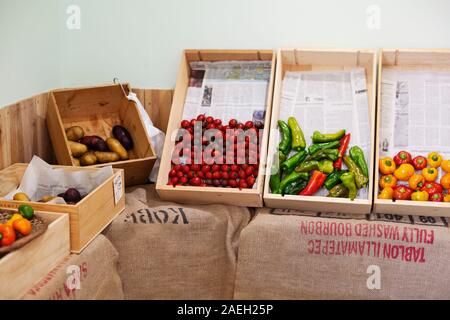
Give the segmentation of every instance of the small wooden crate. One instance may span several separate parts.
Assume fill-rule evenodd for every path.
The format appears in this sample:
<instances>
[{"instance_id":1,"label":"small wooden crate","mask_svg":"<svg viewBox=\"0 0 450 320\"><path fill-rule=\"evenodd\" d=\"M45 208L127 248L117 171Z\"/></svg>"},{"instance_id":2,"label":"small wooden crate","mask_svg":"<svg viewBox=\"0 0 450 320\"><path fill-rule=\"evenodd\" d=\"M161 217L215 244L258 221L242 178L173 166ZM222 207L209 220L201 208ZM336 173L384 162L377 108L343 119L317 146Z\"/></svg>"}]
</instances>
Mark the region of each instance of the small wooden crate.
<instances>
[{"instance_id":1,"label":"small wooden crate","mask_svg":"<svg viewBox=\"0 0 450 320\"><path fill-rule=\"evenodd\" d=\"M47 125L57 160L59 165L74 165L64 129L77 125L82 127L87 135L97 135L105 139L112 136L112 128L116 125L122 125L129 131L134 142L134 147L129 152L129 160L120 161L104 164L93 165L97 167L111 165L115 168L125 169L125 182L127 186L147 183L152 168L156 159L155 153L152 147L150 138L147 134L142 119L135 103L126 98L120 85L108 85L97 87L55 90L50 92L47 115ZM123 85L127 94L130 90L128 85Z\"/></svg>"},{"instance_id":2,"label":"small wooden crate","mask_svg":"<svg viewBox=\"0 0 450 320\"><path fill-rule=\"evenodd\" d=\"M59 263L59 262L70 254L69 219L68 214L61 214L37 211L35 215L50 225L44 233L21 248L8 254L0 259L0 299L19 299L26 293L29 288L43 277Z\"/></svg>"},{"instance_id":3,"label":"small wooden crate","mask_svg":"<svg viewBox=\"0 0 450 320\"><path fill-rule=\"evenodd\" d=\"M273 84L275 69L276 55L274 51L270 50L185 50L182 56L181 63L177 79L167 131L163 154L160 166L156 189L162 199L187 203L195 203L200 204L215 203L254 207L263 207L263 202L262 198L264 179L264 166L260 165L258 176L257 187L254 189L242 189L203 187L177 186L176 188L167 185L168 179L168 174L171 168L171 157L174 147L174 142L171 138L171 133L178 130L183 114L186 95L188 89L190 73L191 72L189 63L193 61L271 61L271 77L269 82L267 98L263 137L260 146L260 164L265 163L269 130L272 99Z\"/></svg>"},{"instance_id":4,"label":"small wooden crate","mask_svg":"<svg viewBox=\"0 0 450 320\"><path fill-rule=\"evenodd\" d=\"M383 69L390 68L400 70L450 71L450 50L446 49L388 49L390 50L382 49L379 55L378 72L378 98L377 121L377 131L375 179L375 189L374 212L389 214L405 215L432 216L450 217L450 203L440 202L427 202L399 200L395 201L389 200L378 199L379 187L379 166L380 140L381 102L381 82Z\"/></svg>"},{"instance_id":5,"label":"small wooden crate","mask_svg":"<svg viewBox=\"0 0 450 320\"><path fill-rule=\"evenodd\" d=\"M273 157L272 156L276 149L276 139L272 136L277 130L277 122L279 118L283 80L286 71L326 71L347 70L362 66L366 73L366 84L369 102L369 120L371 124L371 142L375 140L375 130L376 68L376 52L372 50L348 50L308 49L281 49L278 54L272 114L268 152L269 152L268 161L266 169L266 180L264 190L264 202L267 207L293 209L305 212L335 212L355 214L363 214L370 213L372 204L373 192L373 165L374 149L372 145L370 156L368 194L368 199L356 199L352 201L348 199L317 196L282 195L270 193L269 180Z\"/></svg>"},{"instance_id":6,"label":"small wooden crate","mask_svg":"<svg viewBox=\"0 0 450 320\"><path fill-rule=\"evenodd\" d=\"M6 208L17 208L22 204L29 204L36 210L59 213L68 213L70 218L70 238L71 252L76 253L80 253L97 235L103 231L116 216L124 210L125 206L124 183L124 175L122 169L114 169L114 175L91 192L81 201L75 205L57 204L52 204L37 202L24 202L0 199L0 206ZM4 196L13 190L18 186L28 165L19 163L11 166L0 171L0 197ZM64 168L69 171L80 171L78 170L93 171L98 170L98 168L88 167L71 167L53 166L59 168ZM119 198L117 204L115 198L115 192Z\"/></svg>"}]
</instances>

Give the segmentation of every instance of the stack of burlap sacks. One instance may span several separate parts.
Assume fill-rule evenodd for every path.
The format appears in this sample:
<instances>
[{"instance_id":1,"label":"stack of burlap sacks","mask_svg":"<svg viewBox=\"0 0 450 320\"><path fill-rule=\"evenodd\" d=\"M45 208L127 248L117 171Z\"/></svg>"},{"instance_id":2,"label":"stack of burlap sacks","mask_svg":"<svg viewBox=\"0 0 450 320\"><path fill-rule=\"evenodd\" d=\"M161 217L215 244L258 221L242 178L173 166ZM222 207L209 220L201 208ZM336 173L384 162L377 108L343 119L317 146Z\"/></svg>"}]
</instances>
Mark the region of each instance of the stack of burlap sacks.
<instances>
[{"instance_id":1,"label":"stack of burlap sacks","mask_svg":"<svg viewBox=\"0 0 450 320\"><path fill-rule=\"evenodd\" d=\"M220 205L187 205L161 201L155 192L153 184L127 189L126 209L104 232L108 240L101 234L79 255L72 255L29 291L25 298L66 299L301 299L450 299L450 277L446 276L450 268L450 232L446 221L442 218L381 216L379 221L370 221L364 216L326 215L303 215L287 210L258 209L255 216L249 208ZM67 284L67 266L80 265L81 290L71 290Z\"/></svg>"}]
</instances>

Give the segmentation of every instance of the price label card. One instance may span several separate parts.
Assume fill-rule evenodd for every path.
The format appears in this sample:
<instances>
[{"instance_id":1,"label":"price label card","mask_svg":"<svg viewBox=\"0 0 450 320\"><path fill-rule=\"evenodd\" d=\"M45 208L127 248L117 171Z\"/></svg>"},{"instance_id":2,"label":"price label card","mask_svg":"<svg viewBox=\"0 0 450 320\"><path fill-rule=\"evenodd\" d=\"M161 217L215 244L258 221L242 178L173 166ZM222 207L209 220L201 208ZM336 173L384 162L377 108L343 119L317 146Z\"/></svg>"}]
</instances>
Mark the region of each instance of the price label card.
<instances>
[{"instance_id":1,"label":"price label card","mask_svg":"<svg viewBox=\"0 0 450 320\"><path fill-rule=\"evenodd\" d=\"M117 205L118 203L121 199L124 193L124 188L121 175L117 175L114 177L113 186L114 192L115 204Z\"/></svg>"}]
</instances>

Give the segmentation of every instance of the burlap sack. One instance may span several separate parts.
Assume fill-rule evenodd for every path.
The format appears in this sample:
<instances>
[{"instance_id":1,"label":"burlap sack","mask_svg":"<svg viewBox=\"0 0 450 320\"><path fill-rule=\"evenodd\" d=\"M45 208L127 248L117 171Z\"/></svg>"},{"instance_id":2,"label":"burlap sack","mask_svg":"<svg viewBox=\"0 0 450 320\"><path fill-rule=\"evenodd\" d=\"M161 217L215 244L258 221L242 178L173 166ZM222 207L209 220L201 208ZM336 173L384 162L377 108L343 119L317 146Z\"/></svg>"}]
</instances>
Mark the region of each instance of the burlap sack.
<instances>
[{"instance_id":1,"label":"burlap sack","mask_svg":"<svg viewBox=\"0 0 450 320\"><path fill-rule=\"evenodd\" d=\"M450 231L444 219L423 217L418 218L383 216L384 220L393 220L399 222L375 221L348 219L343 214L336 218L324 218L313 216L275 215L268 209L262 209L241 235L239 252L235 294L235 299L450 299Z\"/></svg>"},{"instance_id":2,"label":"burlap sack","mask_svg":"<svg viewBox=\"0 0 450 320\"><path fill-rule=\"evenodd\" d=\"M95 238L83 252L79 255L73 254L64 259L42 279L31 288L23 298L29 300L39 299L64 300L99 300L122 299L124 298L121 280L117 272L118 253L109 241L102 234Z\"/></svg>"},{"instance_id":3,"label":"burlap sack","mask_svg":"<svg viewBox=\"0 0 450 320\"><path fill-rule=\"evenodd\" d=\"M123 282L126 299L231 299L233 295L237 254L240 232L248 224L251 214L247 208L221 205L185 205L160 201L152 184L127 190L125 211L104 232L119 252L119 273Z\"/></svg>"}]
</instances>

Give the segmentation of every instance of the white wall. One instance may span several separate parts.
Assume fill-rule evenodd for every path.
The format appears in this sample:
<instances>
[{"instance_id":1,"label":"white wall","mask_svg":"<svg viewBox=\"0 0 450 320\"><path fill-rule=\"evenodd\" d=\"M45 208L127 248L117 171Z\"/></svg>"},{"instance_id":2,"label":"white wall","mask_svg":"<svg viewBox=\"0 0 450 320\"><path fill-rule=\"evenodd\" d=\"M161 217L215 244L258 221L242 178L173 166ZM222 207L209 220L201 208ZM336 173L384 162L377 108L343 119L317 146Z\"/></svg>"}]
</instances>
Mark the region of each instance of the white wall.
<instances>
[{"instance_id":1,"label":"white wall","mask_svg":"<svg viewBox=\"0 0 450 320\"><path fill-rule=\"evenodd\" d=\"M61 84L60 69L60 43L58 27L56 18L58 13L58 0L0 0L0 107L30 96L56 87Z\"/></svg>"},{"instance_id":2,"label":"white wall","mask_svg":"<svg viewBox=\"0 0 450 320\"><path fill-rule=\"evenodd\" d=\"M181 52L183 48L255 48L302 47L450 47L450 1L446 0L311 0L307 1L291 0L60 0L55 10L53 0L0 0L2 18L6 9L8 24L0 29L0 35L12 38L25 37L10 48L6 63L2 57L0 65L7 67L8 73L19 73L14 84L14 95L4 91L3 85L0 96L7 96L0 101L13 101L20 95L25 98L35 89L48 87L51 82L56 86L75 86L110 82L115 75L138 87L168 88L173 86ZM81 8L81 30L68 30L65 21L67 17L66 8L74 3ZM367 15L366 8L373 3L381 8L381 30L371 30L366 25ZM42 39L42 35L48 31L52 34L55 23L59 34L51 37L58 39L57 47L61 49L57 56L51 52L43 54L45 46L55 47L52 41ZM59 79L55 79L52 72L46 71L47 79L41 80L40 64L46 69L59 62L61 67ZM29 18L46 20L37 27L22 25ZM22 15L17 3L27 2L30 12ZM11 76L0 72L0 85L5 84ZM20 57L16 62L10 62L16 55ZM0 27L5 25L1 18ZM23 69L22 63L28 66Z\"/></svg>"}]
</instances>

